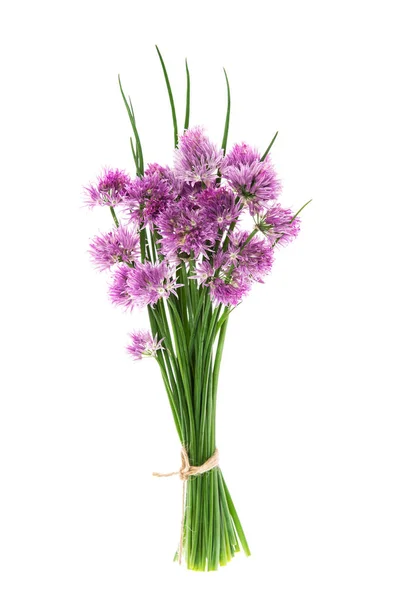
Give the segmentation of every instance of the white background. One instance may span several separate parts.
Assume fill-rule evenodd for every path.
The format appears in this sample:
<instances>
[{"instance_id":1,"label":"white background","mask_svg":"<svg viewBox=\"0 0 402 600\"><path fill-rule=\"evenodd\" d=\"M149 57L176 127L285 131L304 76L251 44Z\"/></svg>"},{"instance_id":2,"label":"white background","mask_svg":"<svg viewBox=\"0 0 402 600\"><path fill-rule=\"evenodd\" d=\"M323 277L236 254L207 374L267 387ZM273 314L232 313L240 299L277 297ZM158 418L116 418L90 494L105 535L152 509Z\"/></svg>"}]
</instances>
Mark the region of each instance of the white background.
<instances>
[{"instance_id":1,"label":"white background","mask_svg":"<svg viewBox=\"0 0 402 600\"><path fill-rule=\"evenodd\" d=\"M401 144L402 139L400 70L401 40L396 1L212 2L44 2L5 2L2 11L1 129L2 363L3 368L0 433L0 597L4 600L98 600L142 598L225 598L401 600L402 592L400 316ZM181 124L184 116L185 56L189 59L193 85L192 124L204 124L217 143L221 139L225 108L224 65L229 73L233 102L229 142L244 140L264 150L277 128L280 133L272 155L284 185L283 203L296 209L311 198L298 240L278 255L271 277L232 315L219 387L218 438L222 466L254 554L248 559L240 556L216 574L187 573L171 561L180 530L180 481L152 479L152 470L175 470L179 461L179 447L156 364L149 360L135 365L125 353L128 331L146 322L143 314L126 315L108 303L106 278L92 270L86 253L89 237L111 225L109 214L83 209L81 186L94 178L103 164L131 169L128 122L117 86L118 72L133 100L147 161L170 162L173 136L163 78L153 44L159 43L169 70Z\"/></svg>"}]
</instances>

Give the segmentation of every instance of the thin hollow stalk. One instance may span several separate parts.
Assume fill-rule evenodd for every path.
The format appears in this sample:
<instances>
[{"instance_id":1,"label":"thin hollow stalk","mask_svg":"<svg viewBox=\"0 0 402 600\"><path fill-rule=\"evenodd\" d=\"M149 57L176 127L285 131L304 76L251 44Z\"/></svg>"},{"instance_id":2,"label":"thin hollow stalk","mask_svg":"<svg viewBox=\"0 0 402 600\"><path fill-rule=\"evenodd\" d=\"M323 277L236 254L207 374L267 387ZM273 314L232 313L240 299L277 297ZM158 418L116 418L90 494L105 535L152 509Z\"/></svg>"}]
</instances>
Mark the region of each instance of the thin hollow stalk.
<instances>
[{"instance_id":1,"label":"thin hollow stalk","mask_svg":"<svg viewBox=\"0 0 402 600\"><path fill-rule=\"evenodd\" d=\"M119 222L118 220L114 209L113 206L110 206L110 211L113 218L114 222L117 228L118 226L119 228Z\"/></svg>"}]
</instances>

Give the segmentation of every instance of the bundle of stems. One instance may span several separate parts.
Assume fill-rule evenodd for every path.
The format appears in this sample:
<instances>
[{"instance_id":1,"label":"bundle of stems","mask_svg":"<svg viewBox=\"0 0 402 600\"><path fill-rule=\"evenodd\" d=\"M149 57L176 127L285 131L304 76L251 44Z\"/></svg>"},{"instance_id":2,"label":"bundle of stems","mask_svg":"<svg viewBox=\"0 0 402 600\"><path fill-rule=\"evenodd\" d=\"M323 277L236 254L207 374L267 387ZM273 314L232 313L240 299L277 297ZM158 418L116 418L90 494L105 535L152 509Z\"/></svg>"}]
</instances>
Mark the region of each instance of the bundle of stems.
<instances>
[{"instance_id":1,"label":"bundle of stems","mask_svg":"<svg viewBox=\"0 0 402 600\"><path fill-rule=\"evenodd\" d=\"M214 305L206 287L201 287L192 276L195 272L195 258L180 259L176 269L177 279L180 285L177 289L177 295L171 294L167 300L162 298L152 307L147 307L152 335L164 340L165 351L159 350L156 356L170 404L176 428L181 444L187 451L191 466L201 466L216 450L216 410L219 375L229 315L232 309L221 304ZM183 548L174 554L177 560L181 551L189 569L197 571L212 571L227 564L242 547L246 555L250 555L250 550L239 518L220 468L216 467L205 473L191 477L187 480L183 532ZM119 78L120 89L133 131L135 143L130 137L130 143L138 177L144 175L144 166L142 148L131 101L125 95ZM141 260L155 262L162 260L157 234L148 227L142 227L140 231L141 249ZM175 148L178 142L177 118L169 79L161 53L157 47L166 83L172 111ZM221 149L226 150L230 117L230 91L229 82L225 71L227 90L227 111ZM184 130L188 129L190 114L190 75L186 60L187 90ZM229 232L236 226L234 221L222 241L222 247L227 246ZM112 207L110 208L116 222L116 217Z\"/></svg>"},{"instance_id":2,"label":"bundle of stems","mask_svg":"<svg viewBox=\"0 0 402 600\"><path fill-rule=\"evenodd\" d=\"M194 280L189 277L192 266L183 262L178 267L178 280L183 284L178 290L178 297L172 296L167 300L159 300L153 309L149 308L149 319L153 335L163 338L166 351L157 353L157 359L161 372L181 444L187 450L190 465L201 466L214 454L216 447L216 410L219 373L230 309L214 306L205 288L199 288ZM183 540L183 552L188 568L194 570L216 570L218 565L225 566L240 549L239 540L247 556L250 552L244 532L220 468L215 466L211 471L188 478L186 489Z\"/></svg>"}]
</instances>

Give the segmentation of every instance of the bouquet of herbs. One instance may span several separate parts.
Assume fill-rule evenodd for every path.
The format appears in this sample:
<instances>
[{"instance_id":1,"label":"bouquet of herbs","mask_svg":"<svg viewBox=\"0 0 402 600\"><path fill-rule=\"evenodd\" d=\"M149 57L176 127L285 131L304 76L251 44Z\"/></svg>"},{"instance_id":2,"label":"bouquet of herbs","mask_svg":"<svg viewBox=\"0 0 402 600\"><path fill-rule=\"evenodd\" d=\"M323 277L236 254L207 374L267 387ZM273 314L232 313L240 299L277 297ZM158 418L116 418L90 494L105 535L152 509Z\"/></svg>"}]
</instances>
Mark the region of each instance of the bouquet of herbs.
<instances>
[{"instance_id":1,"label":"bouquet of herbs","mask_svg":"<svg viewBox=\"0 0 402 600\"><path fill-rule=\"evenodd\" d=\"M183 555L190 570L215 570L229 562L241 546L247 556L250 552L244 532L218 462L215 420L219 373L230 312L247 296L255 282L260 283L271 271L275 252L295 238L299 230L299 216L277 202L281 187L269 153L277 135L262 155L247 143L236 144L227 152L230 111L230 90L226 71L227 109L222 142L219 146L209 139L202 127L189 127L190 111L190 76L186 61L187 86L186 109L183 131L179 134L173 95L164 62L158 49L170 101L174 132L173 167L152 163L145 166L139 133L131 100L125 95L119 78L120 89L133 132L130 142L136 172L135 177L120 169L105 169L96 182L85 188L88 206L108 207L114 222L112 230L92 238L89 254L97 268L111 271L110 300L130 312L134 307L147 308L151 330L133 332L128 350L134 359L153 357L158 363L182 448L182 467L178 473L183 481L183 515L180 544L176 556L180 562Z\"/></svg>"}]
</instances>

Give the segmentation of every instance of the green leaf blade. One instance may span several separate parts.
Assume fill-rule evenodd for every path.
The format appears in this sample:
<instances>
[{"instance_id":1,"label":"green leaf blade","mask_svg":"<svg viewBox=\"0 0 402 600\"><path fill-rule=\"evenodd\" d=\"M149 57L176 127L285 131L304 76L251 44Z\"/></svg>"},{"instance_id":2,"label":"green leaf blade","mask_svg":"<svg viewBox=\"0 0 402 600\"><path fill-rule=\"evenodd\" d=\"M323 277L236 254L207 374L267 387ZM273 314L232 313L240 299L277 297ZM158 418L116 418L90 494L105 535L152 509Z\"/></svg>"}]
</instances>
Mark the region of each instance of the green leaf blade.
<instances>
[{"instance_id":1,"label":"green leaf blade","mask_svg":"<svg viewBox=\"0 0 402 600\"><path fill-rule=\"evenodd\" d=\"M141 176L144 172L144 163L141 143L137 127L131 100L131 98L128 102L122 86L120 75L119 74L118 80L121 93L129 118L132 128L136 142L136 152L133 152L133 156L135 161L137 175Z\"/></svg>"},{"instance_id":2,"label":"green leaf blade","mask_svg":"<svg viewBox=\"0 0 402 600\"><path fill-rule=\"evenodd\" d=\"M279 132L277 131L271 141L268 147L264 153L261 158L261 162L265 160L266 157L270 151L277 137Z\"/></svg>"},{"instance_id":3,"label":"green leaf blade","mask_svg":"<svg viewBox=\"0 0 402 600\"><path fill-rule=\"evenodd\" d=\"M189 126L190 112L190 76L187 59L186 59L185 63L186 69L186 110L185 115L184 130L187 130Z\"/></svg>"},{"instance_id":4,"label":"green leaf blade","mask_svg":"<svg viewBox=\"0 0 402 600\"><path fill-rule=\"evenodd\" d=\"M156 44L156 49L159 57L163 72L168 93L171 108L173 125L174 133L174 146L176 147L178 143L178 132L176 112L175 107L173 95L168 75L162 55L157 45Z\"/></svg>"},{"instance_id":5,"label":"green leaf blade","mask_svg":"<svg viewBox=\"0 0 402 600\"><path fill-rule=\"evenodd\" d=\"M230 87L228 77L225 69L224 69L227 91L227 107L225 123L224 132L221 146L224 154L226 153L228 134L229 130L230 118L231 104L231 100Z\"/></svg>"}]
</instances>

